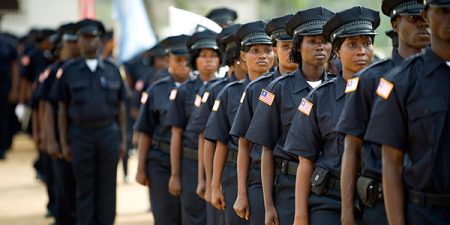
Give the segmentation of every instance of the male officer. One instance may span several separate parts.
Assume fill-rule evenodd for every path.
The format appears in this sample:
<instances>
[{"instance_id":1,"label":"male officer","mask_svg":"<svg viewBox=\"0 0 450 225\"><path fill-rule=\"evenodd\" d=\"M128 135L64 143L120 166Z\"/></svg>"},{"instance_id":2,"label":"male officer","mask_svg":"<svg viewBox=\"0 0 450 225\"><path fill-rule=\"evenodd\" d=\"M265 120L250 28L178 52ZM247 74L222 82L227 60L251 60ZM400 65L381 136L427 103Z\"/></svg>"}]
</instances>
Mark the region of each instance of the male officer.
<instances>
[{"instance_id":1,"label":"male officer","mask_svg":"<svg viewBox=\"0 0 450 225\"><path fill-rule=\"evenodd\" d=\"M125 94L125 88L118 69L113 63L99 58L97 53L99 48L101 35L104 31L103 24L99 21L86 19L79 22L77 32L79 38L78 43L82 57L67 63L56 74L57 80L52 97L58 100L60 139L63 154L66 159L71 160L76 180L76 192L77 224L113 224L115 219L117 162L119 158L119 154L123 154L125 150L126 134L126 119L124 102Z\"/></svg>"},{"instance_id":2,"label":"male officer","mask_svg":"<svg viewBox=\"0 0 450 225\"><path fill-rule=\"evenodd\" d=\"M233 25L234 22L237 18L237 14L235 10L224 7L222 8L217 8L210 11L206 16L208 18L212 20L218 24L223 28Z\"/></svg>"},{"instance_id":3,"label":"male officer","mask_svg":"<svg viewBox=\"0 0 450 225\"><path fill-rule=\"evenodd\" d=\"M376 93L376 98L366 133L365 139L382 145L382 187L387 217L389 224L447 224L450 219L449 209L450 205L450 166L448 162L450 157L450 96L450 0L428 0L423 2L425 8L422 15L429 26L431 31L431 45L421 54L406 60L402 64L381 78Z\"/></svg>"},{"instance_id":4,"label":"male officer","mask_svg":"<svg viewBox=\"0 0 450 225\"><path fill-rule=\"evenodd\" d=\"M379 79L394 67L400 65L403 59L418 53L429 44L429 36L428 27L420 15L424 7L415 0L385 0L382 4L382 10L385 15L391 17L392 28L399 38L399 44L398 48L393 49L391 58L378 62L356 75L354 79L348 83L347 91L346 103L336 129L346 135L345 140L346 144L344 150L341 175L342 209L342 224L356 224L354 213L354 193L359 193L361 201L366 207L363 212L363 224L387 224L381 190L381 156L380 145L362 141L370 115ZM378 189L370 188L374 183ZM357 180L357 174L361 175ZM372 198L369 194L376 197Z\"/></svg>"},{"instance_id":5,"label":"male officer","mask_svg":"<svg viewBox=\"0 0 450 225\"><path fill-rule=\"evenodd\" d=\"M136 176L136 181L141 184L149 187L150 191L152 210L156 225L174 225L181 224L181 210L179 198L169 194L168 189L168 183L171 172L170 167L170 140L171 136L170 127L163 125L168 109L170 100L173 96L178 86L183 82L189 78L190 69L187 64L188 58L188 50L186 47L186 42L189 36L183 35L167 37L161 42L166 48L168 53L169 67L170 75L158 81L149 87L143 94L141 100L142 105L139 116L135 125L135 130L139 132L138 151L138 170Z\"/></svg>"}]
</instances>

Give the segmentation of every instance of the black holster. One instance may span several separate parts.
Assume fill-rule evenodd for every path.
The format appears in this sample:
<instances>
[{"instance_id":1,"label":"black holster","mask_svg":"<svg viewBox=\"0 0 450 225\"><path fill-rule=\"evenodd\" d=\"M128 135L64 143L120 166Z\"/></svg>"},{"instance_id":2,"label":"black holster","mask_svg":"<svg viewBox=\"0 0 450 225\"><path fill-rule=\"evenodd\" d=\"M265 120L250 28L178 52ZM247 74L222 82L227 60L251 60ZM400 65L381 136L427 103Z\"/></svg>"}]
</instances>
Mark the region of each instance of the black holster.
<instances>
[{"instance_id":1,"label":"black holster","mask_svg":"<svg viewBox=\"0 0 450 225\"><path fill-rule=\"evenodd\" d=\"M372 208L375 204L377 200L382 198L381 184L377 181L374 179L368 177L360 176L357 180L357 192L360 198L362 203L367 207Z\"/></svg>"},{"instance_id":2,"label":"black holster","mask_svg":"<svg viewBox=\"0 0 450 225\"><path fill-rule=\"evenodd\" d=\"M311 179L311 192L312 192L317 195L321 195L325 193L327 186L328 181L330 177L330 174L328 170L318 167L316 167L316 168L312 174Z\"/></svg>"}]
</instances>

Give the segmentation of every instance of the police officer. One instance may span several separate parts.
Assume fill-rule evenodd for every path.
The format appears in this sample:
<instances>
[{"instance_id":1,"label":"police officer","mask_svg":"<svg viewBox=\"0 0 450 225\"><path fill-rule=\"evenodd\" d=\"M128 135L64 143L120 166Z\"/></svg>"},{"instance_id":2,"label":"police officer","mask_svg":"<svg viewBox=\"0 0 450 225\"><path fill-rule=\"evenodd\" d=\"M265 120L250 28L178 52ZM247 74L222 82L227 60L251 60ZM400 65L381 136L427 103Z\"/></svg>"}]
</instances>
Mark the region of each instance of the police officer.
<instances>
[{"instance_id":1,"label":"police officer","mask_svg":"<svg viewBox=\"0 0 450 225\"><path fill-rule=\"evenodd\" d=\"M237 13L235 10L224 7L220 8L217 8L210 11L206 16L206 17L215 22L220 26L223 28L233 25L238 16L237 17Z\"/></svg>"},{"instance_id":2,"label":"police officer","mask_svg":"<svg viewBox=\"0 0 450 225\"><path fill-rule=\"evenodd\" d=\"M284 150L299 156L300 163L297 171L296 190L296 209L295 224L340 224L340 189L339 184L341 161L341 155L343 151L343 135L336 132L334 128L344 105L346 83L357 72L370 64L373 53L373 42L375 31L381 21L378 12L359 6L357 6L335 14L323 27L323 36L327 41L332 43L334 52L341 59L343 71L338 77L322 84L301 101L288 134Z\"/></svg>"},{"instance_id":3,"label":"police officer","mask_svg":"<svg viewBox=\"0 0 450 225\"><path fill-rule=\"evenodd\" d=\"M258 98L261 91L264 87L274 79L281 76L278 69L275 70L259 77L250 82L245 89L241 97L240 103L235 118L231 127L230 134L238 138L237 174L237 196L233 208L238 216L250 221L250 224L264 224L264 210L260 171L261 146L256 144L250 143L245 137L247 130L256 107L259 102Z\"/></svg>"},{"instance_id":4,"label":"police officer","mask_svg":"<svg viewBox=\"0 0 450 225\"><path fill-rule=\"evenodd\" d=\"M199 154L202 147L203 149L203 164L205 171L205 192L203 197L207 202L211 202L211 190L210 186L212 174L213 155L215 148L215 143L204 139L204 130L215 100L221 90L227 83L243 79L246 74L246 68L244 63L240 61L239 49L235 43L235 33L240 26L240 24L236 24L221 30L217 37L217 41L222 57L222 63L230 68L229 69L225 77L214 82L206 89L202 97L202 103L198 111L194 117L193 122L192 129L199 132Z\"/></svg>"},{"instance_id":5,"label":"police officer","mask_svg":"<svg viewBox=\"0 0 450 225\"><path fill-rule=\"evenodd\" d=\"M211 184L213 157L215 147L215 143L204 139L204 133L205 127L213 105L221 89L228 83L234 81L243 79L246 74L246 68L244 63L239 61L239 49L235 43L235 32L240 27L239 23L225 28L218 34L216 41L222 56L222 64L228 65L229 69L226 76L213 82L208 82L205 87L205 90L202 96L202 103L197 111L193 116L193 121L191 125L191 129L199 133L198 147L199 163L203 165L204 171L198 171L199 173L199 177L203 175L200 172L204 172L205 180L203 184L199 181L196 193L209 203L211 202ZM225 222L223 211L215 208L210 204L207 204L206 208L207 212L207 224L224 224Z\"/></svg>"},{"instance_id":6,"label":"police officer","mask_svg":"<svg viewBox=\"0 0 450 225\"><path fill-rule=\"evenodd\" d=\"M291 35L296 37L294 46L289 46L286 57L280 57L279 67L297 63L300 67L293 73L277 78L261 91L259 98L260 103L257 107L246 135L247 139L263 146L261 165L261 176L264 196L265 216L265 224L292 224L294 219L295 191L295 178L298 161L296 157L283 151L284 142L293 116L301 98L305 96L316 86L329 79L329 75L325 72L324 66L331 54L331 45L325 41L322 35L322 25L335 13L323 8L312 8L298 13L287 21L285 29ZM289 54L294 60L289 64Z\"/></svg>"},{"instance_id":7,"label":"police officer","mask_svg":"<svg viewBox=\"0 0 450 225\"><path fill-rule=\"evenodd\" d=\"M135 130L140 133L138 144L138 168L136 176L136 181L141 184L149 187L151 198L152 211L154 216L155 224L168 225L181 224L181 204L179 198L169 194L168 189L168 183L170 175L170 139L171 135L170 128L163 124L167 114L171 93L175 93L177 87L189 77L190 70L187 65L188 57L188 50L186 47L186 42L189 36L183 35L165 38L161 43L166 47L168 54L169 68L171 75L158 81L149 87L142 95L142 105L139 116L135 125Z\"/></svg>"},{"instance_id":8,"label":"police officer","mask_svg":"<svg viewBox=\"0 0 450 225\"><path fill-rule=\"evenodd\" d=\"M251 23L245 24L236 31L236 41L241 43L240 49L245 52L242 56L247 65L248 75L244 80L226 85L215 101L205 132L205 138L210 140L217 141L216 150L214 155L213 172L212 183L211 181L212 195L211 202L217 208L225 211L225 220L226 224L247 224L244 217L239 218L233 210L232 205L236 199L237 189L237 185L236 166L237 160L238 138L228 134L235 117L243 91L250 81L255 79L268 71L273 64L274 56L271 47L272 42L270 38L264 31L265 22L259 21ZM261 66L254 64L258 62Z\"/></svg>"},{"instance_id":9,"label":"police officer","mask_svg":"<svg viewBox=\"0 0 450 225\"><path fill-rule=\"evenodd\" d=\"M381 144L383 196L389 224L447 224L450 219L449 209L450 201L449 152L450 140L449 135L450 113L449 94L450 57L448 49L450 49L450 0L430 0L424 2L425 8L422 14L431 31L431 45L421 54L406 60L399 66L380 79L371 116L365 136L365 140Z\"/></svg>"},{"instance_id":10,"label":"police officer","mask_svg":"<svg viewBox=\"0 0 450 225\"><path fill-rule=\"evenodd\" d=\"M49 66L41 75L39 79L40 84L37 93L38 99L44 103L44 119L43 126L45 142L45 148L46 152L52 159L50 163L53 169L54 179L55 205L55 224L75 224L75 180L71 163L62 158L59 139L59 135L57 123L58 104L55 100L50 98L51 91L56 79L56 73L63 64L69 60L79 56L79 49L77 45L77 37L75 33L76 28L76 24L72 23L68 23L61 26L58 30L57 39L62 43L54 43L58 46L59 57L59 61Z\"/></svg>"},{"instance_id":11,"label":"police officer","mask_svg":"<svg viewBox=\"0 0 450 225\"><path fill-rule=\"evenodd\" d=\"M183 220L190 224L206 224L205 204L196 193L198 180L203 178L199 176L198 170L200 166L198 162L198 133L191 129L193 115L201 104L201 95L204 90L202 86L213 78L220 65L220 57L215 39L217 34L209 30L201 32L195 33L188 41L187 45L190 50L190 67L198 72L198 76L193 77L184 83L178 88L170 102L165 124L171 127L172 133L170 148L171 164L171 176L169 180L169 192L173 195L180 196L181 202Z\"/></svg>"},{"instance_id":12,"label":"police officer","mask_svg":"<svg viewBox=\"0 0 450 225\"><path fill-rule=\"evenodd\" d=\"M367 142L363 144L362 140L369 120L376 89L380 78L393 68L400 65L403 59L418 53L429 44L429 33L425 22L420 15L424 7L415 0L385 0L382 4L383 13L390 17L395 34L399 34L398 47L393 49L391 58L376 63L358 73L348 84L346 103L336 128L336 130L345 134L345 145L342 162L341 179L342 211L341 217L343 224L356 224L353 208L354 208L355 193L359 193L361 201L365 206L362 217L363 224L387 224L386 216L382 199L381 182L381 154L380 145ZM357 174L361 175L357 180Z\"/></svg>"},{"instance_id":13,"label":"police officer","mask_svg":"<svg viewBox=\"0 0 450 225\"><path fill-rule=\"evenodd\" d=\"M393 48L392 51L396 51L396 48L397 50L399 44L398 41L399 41L398 38L398 33L391 29L386 31L385 32L386 36L387 36L391 39L391 43Z\"/></svg>"},{"instance_id":14,"label":"police officer","mask_svg":"<svg viewBox=\"0 0 450 225\"><path fill-rule=\"evenodd\" d=\"M17 64L17 52L14 46L9 43L6 38L0 35L0 49L3 51L0 51L0 74L2 74L0 77L0 124L2 124L0 127L0 160L5 159L5 153L10 147L12 143L13 134L12 130L14 125L12 119L14 115L14 105L18 102L19 84L19 76Z\"/></svg>"},{"instance_id":15,"label":"police officer","mask_svg":"<svg viewBox=\"0 0 450 225\"><path fill-rule=\"evenodd\" d=\"M57 71L55 89L51 96L58 100L60 138L61 146L65 158L71 160L76 181L76 192L77 224L113 224L115 219L117 166L119 155L124 153L126 138L126 120L124 100L126 94L124 85L117 67L110 61L99 59L97 54L100 42L100 37L104 30L103 24L95 20L85 19L78 23L77 33L79 38L78 43L82 57L67 63Z\"/></svg>"}]
</instances>

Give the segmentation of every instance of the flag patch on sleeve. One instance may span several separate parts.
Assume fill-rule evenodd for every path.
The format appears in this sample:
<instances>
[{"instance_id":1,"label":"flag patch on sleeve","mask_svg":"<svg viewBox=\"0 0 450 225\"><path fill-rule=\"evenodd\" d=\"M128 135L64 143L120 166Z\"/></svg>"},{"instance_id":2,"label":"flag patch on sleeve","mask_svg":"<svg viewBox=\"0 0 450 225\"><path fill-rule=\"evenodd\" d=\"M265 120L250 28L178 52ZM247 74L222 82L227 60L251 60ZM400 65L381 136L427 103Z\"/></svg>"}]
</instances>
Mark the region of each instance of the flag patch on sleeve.
<instances>
[{"instance_id":1,"label":"flag patch on sleeve","mask_svg":"<svg viewBox=\"0 0 450 225\"><path fill-rule=\"evenodd\" d=\"M202 102L203 103L207 102L208 99L210 94L209 92L205 92L203 95L201 103Z\"/></svg>"},{"instance_id":2,"label":"flag patch on sleeve","mask_svg":"<svg viewBox=\"0 0 450 225\"><path fill-rule=\"evenodd\" d=\"M275 95L272 93L264 89L261 92L259 99L262 102L270 106L271 106L275 98Z\"/></svg>"},{"instance_id":3,"label":"flag patch on sleeve","mask_svg":"<svg viewBox=\"0 0 450 225\"><path fill-rule=\"evenodd\" d=\"M240 101L241 105L243 103L246 96L246 92L244 91L242 94Z\"/></svg>"},{"instance_id":4,"label":"flag patch on sleeve","mask_svg":"<svg viewBox=\"0 0 450 225\"><path fill-rule=\"evenodd\" d=\"M169 100L175 100L177 95L177 91L178 90L174 89L170 92Z\"/></svg>"},{"instance_id":5,"label":"flag patch on sleeve","mask_svg":"<svg viewBox=\"0 0 450 225\"><path fill-rule=\"evenodd\" d=\"M304 98L303 98L298 108L298 110L307 116L309 116L311 112L313 105L314 104L310 102Z\"/></svg>"},{"instance_id":6,"label":"flag patch on sleeve","mask_svg":"<svg viewBox=\"0 0 450 225\"><path fill-rule=\"evenodd\" d=\"M200 106L202 101L202 97L201 99L200 95L197 94L194 102L194 104L198 109Z\"/></svg>"},{"instance_id":7,"label":"flag patch on sleeve","mask_svg":"<svg viewBox=\"0 0 450 225\"><path fill-rule=\"evenodd\" d=\"M389 97L394 87L394 85L389 81L383 78L380 78L380 81L378 85L377 92L376 90L377 95L378 95L383 98L386 99Z\"/></svg>"},{"instance_id":8,"label":"flag patch on sleeve","mask_svg":"<svg viewBox=\"0 0 450 225\"><path fill-rule=\"evenodd\" d=\"M141 104L145 104L147 102L148 98L148 94L145 92L143 92L141 98L140 102L141 100Z\"/></svg>"},{"instance_id":9,"label":"flag patch on sleeve","mask_svg":"<svg viewBox=\"0 0 450 225\"><path fill-rule=\"evenodd\" d=\"M219 108L220 104L220 100L215 100L212 110L212 111L217 112Z\"/></svg>"},{"instance_id":10,"label":"flag patch on sleeve","mask_svg":"<svg viewBox=\"0 0 450 225\"><path fill-rule=\"evenodd\" d=\"M63 69L59 68L61 69L58 69L56 74L56 78L59 79L62 77L63 73Z\"/></svg>"},{"instance_id":11,"label":"flag patch on sleeve","mask_svg":"<svg viewBox=\"0 0 450 225\"><path fill-rule=\"evenodd\" d=\"M357 77L355 78L349 79L346 86L345 93L348 93L356 91L358 86L359 81L359 77Z\"/></svg>"}]
</instances>

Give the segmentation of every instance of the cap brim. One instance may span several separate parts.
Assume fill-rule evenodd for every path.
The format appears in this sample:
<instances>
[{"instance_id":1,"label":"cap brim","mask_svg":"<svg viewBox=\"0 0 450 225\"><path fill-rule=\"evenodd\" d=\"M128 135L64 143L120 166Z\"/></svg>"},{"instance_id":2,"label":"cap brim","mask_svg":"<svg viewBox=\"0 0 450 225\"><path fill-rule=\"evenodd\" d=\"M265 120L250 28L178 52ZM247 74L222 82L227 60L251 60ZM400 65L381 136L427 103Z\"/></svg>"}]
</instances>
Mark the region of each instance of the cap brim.
<instances>
[{"instance_id":1,"label":"cap brim","mask_svg":"<svg viewBox=\"0 0 450 225\"><path fill-rule=\"evenodd\" d=\"M309 30L304 32L298 33L295 35L307 36L311 36L322 35L323 31L322 29L319 29L315 30Z\"/></svg>"},{"instance_id":2,"label":"cap brim","mask_svg":"<svg viewBox=\"0 0 450 225\"><path fill-rule=\"evenodd\" d=\"M372 36L372 35L376 35L379 34L373 31L354 31L356 32L352 32L344 35L341 35L334 39L335 40L339 39L337 38L342 38L358 36L363 36L367 35Z\"/></svg>"},{"instance_id":3,"label":"cap brim","mask_svg":"<svg viewBox=\"0 0 450 225\"><path fill-rule=\"evenodd\" d=\"M428 4L432 7L439 8L443 8L450 7L450 2L448 3L430 3Z\"/></svg>"},{"instance_id":4,"label":"cap brim","mask_svg":"<svg viewBox=\"0 0 450 225\"><path fill-rule=\"evenodd\" d=\"M288 35L281 35L273 37L273 39L282 41L286 41L293 40L293 37Z\"/></svg>"},{"instance_id":5,"label":"cap brim","mask_svg":"<svg viewBox=\"0 0 450 225\"><path fill-rule=\"evenodd\" d=\"M271 39L265 38L256 38L249 40L242 44L246 46L252 45L263 44L265 44L272 45L273 43Z\"/></svg>"}]
</instances>

